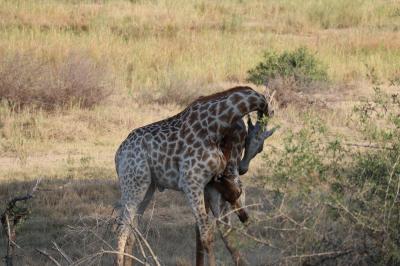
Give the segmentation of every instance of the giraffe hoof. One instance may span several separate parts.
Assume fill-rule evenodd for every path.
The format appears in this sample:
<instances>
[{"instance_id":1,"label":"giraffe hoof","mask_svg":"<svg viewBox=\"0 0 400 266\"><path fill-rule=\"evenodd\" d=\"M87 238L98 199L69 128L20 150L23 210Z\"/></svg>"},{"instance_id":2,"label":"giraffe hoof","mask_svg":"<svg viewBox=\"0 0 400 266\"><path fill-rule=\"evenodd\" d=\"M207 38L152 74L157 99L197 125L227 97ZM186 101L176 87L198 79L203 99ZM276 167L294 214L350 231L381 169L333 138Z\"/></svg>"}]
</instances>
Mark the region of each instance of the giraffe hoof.
<instances>
[{"instance_id":1,"label":"giraffe hoof","mask_svg":"<svg viewBox=\"0 0 400 266\"><path fill-rule=\"evenodd\" d=\"M238 210L238 217L240 221L244 224L247 224L249 220L249 217L246 211L242 209Z\"/></svg>"}]
</instances>

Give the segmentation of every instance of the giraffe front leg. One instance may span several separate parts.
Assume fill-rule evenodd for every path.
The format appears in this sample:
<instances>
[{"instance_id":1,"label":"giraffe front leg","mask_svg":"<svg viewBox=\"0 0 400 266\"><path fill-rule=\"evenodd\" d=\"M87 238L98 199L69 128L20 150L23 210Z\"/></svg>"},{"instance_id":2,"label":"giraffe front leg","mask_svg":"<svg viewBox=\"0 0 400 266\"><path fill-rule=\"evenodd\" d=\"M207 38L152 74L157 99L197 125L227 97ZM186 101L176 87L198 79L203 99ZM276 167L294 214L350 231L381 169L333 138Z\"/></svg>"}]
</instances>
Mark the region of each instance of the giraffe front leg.
<instances>
[{"instance_id":1,"label":"giraffe front leg","mask_svg":"<svg viewBox=\"0 0 400 266\"><path fill-rule=\"evenodd\" d=\"M188 200L192 210L195 216L200 238L201 243L201 247L205 249L208 259L208 265L212 266L216 265L214 252L213 247L213 243L214 227L213 223L209 219L206 209L204 197L204 187L199 185L195 190L189 186L185 187L184 192ZM199 262L204 261L201 258Z\"/></svg>"}]
</instances>

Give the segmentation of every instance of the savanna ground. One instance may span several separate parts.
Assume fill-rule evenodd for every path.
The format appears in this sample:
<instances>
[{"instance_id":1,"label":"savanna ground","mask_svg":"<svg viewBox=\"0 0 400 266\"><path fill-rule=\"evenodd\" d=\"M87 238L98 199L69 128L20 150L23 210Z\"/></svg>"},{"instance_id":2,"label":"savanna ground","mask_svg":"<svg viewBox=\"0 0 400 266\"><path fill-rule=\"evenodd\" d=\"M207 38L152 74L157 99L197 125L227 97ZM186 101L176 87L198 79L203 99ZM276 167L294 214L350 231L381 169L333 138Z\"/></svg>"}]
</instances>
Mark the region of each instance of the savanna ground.
<instances>
[{"instance_id":1,"label":"savanna ground","mask_svg":"<svg viewBox=\"0 0 400 266\"><path fill-rule=\"evenodd\" d=\"M60 261L66 263L52 247L54 240L75 262L102 248L109 249L92 231L100 232L103 239L111 238L100 222L110 219L114 205L119 198L113 157L118 146L132 129L177 113L196 97L229 88L239 84L247 84L261 91L265 88L248 83L249 72L263 59L264 52L282 53L304 47L316 58L326 73L326 77L316 82L299 82L291 76L272 77L269 84L277 90L278 101L276 114L270 123L281 127L266 143L263 154L252 162L250 172L245 177L247 204L260 203L249 209L253 222L233 237L252 265L291 264L364 265L371 264L394 265L400 263L399 214L399 199L400 171L399 162L400 12L399 1L345 0L225 1L88 1L63 0L15 1L0 0L0 188L1 210L10 197L26 193L38 178L42 179L35 198L30 201L31 215L17 230L17 265L51 265L50 261L36 252L35 248L45 249ZM157 193L147 212L142 228L163 265L191 265L194 261L194 219L182 195L176 192ZM222 265L232 264L221 242L217 246L217 258ZM82 261L83 265L110 262L110 256L103 256L101 260ZM4 257L5 241L0 244L0 254Z\"/></svg>"}]
</instances>

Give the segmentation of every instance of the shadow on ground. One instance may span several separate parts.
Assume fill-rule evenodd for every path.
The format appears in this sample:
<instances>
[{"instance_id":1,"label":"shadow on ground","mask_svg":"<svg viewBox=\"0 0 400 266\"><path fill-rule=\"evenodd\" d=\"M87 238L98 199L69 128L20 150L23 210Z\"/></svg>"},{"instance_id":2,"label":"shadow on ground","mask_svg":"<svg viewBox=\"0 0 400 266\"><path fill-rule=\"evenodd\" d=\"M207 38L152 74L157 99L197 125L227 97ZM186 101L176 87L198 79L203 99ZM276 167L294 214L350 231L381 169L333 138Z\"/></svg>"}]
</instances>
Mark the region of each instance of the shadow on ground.
<instances>
[{"instance_id":1,"label":"shadow on ground","mask_svg":"<svg viewBox=\"0 0 400 266\"><path fill-rule=\"evenodd\" d=\"M31 211L29 217L17 229L17 243L22 248L17 250L16 265L53 265L48 259L38 253L35 249L45 250L66 266L66 262L54 248L53 241L59 246L75 261L85 258L103 249L110 250L113 245L114 237L111 229L114 215L114 207L119 198L119 192L116 179L109 170L102 173L96 172L97 178L47 177L42 179L34 198L27 203ZM149 205L140 228L154 250L163 265L190 265L194 264L195 242L194 218L182 194L175 191L156 192L154 201ZM2 182L0 187L1 203L0 209L3 210L8 199L15 196L26 194L35 183L35 179L19 179ZM267 254L265 247L261 248L256 245L249 245L242 241L241 248L253 265L261 265ZM216 250L217 257L221 265L231 265L231 260L221 241L217 237ZM102 255L87 261L82 265L110 265L113 255ZM0 256L4 258L6 249L3 232L0 247ZM140 251L136 249L135 254L140 257ZM259 192L253 195L261 196Z\"/></svg>"}]
</instances>

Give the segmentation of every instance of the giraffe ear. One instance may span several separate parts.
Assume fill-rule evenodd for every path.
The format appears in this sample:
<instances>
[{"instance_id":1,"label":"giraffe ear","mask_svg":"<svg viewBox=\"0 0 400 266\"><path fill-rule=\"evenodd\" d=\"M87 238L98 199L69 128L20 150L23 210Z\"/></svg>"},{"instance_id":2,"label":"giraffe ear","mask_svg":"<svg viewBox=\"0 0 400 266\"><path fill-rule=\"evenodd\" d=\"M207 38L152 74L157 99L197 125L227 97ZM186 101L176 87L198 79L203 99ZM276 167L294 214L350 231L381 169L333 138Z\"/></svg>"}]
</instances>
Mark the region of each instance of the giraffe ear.
<instances>
[{"instance_id":1,"label":"giraffe ear","mask_svg":"<svg viewBox=\"0 0 400 266\"><path fill-rule=\"evenodd\" d=\"M266 130L262 133L262 137L264 140L271 136L278 128L279 127L275 127L270 130Z\"/></svg>"}]
</instances>

